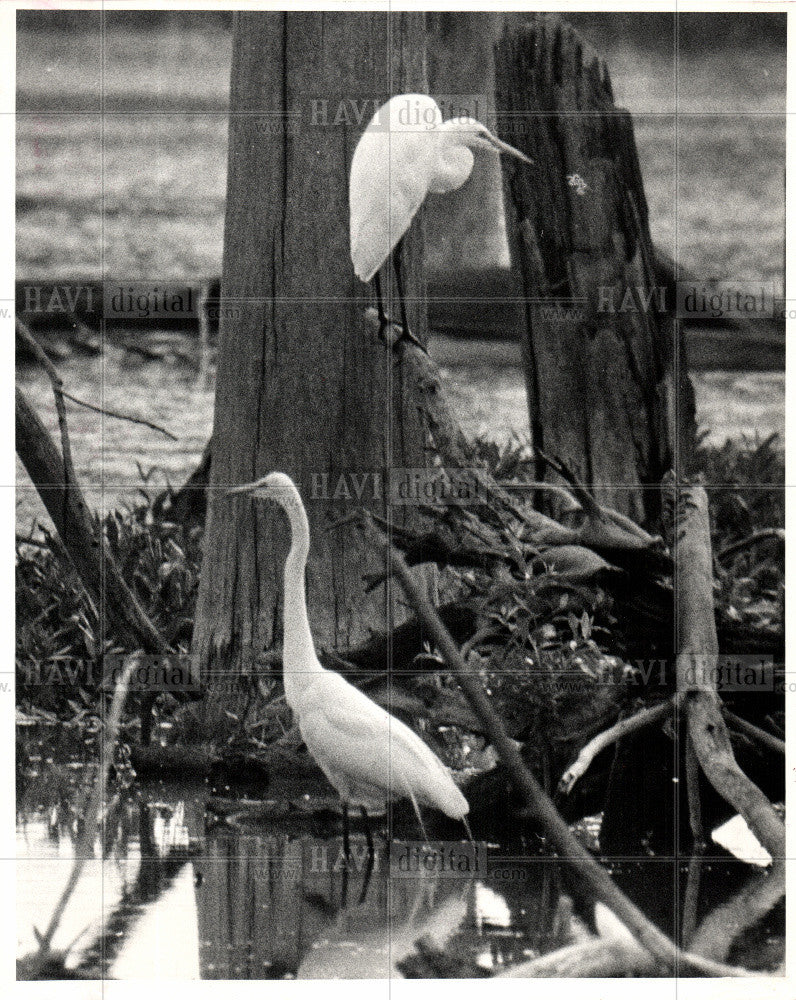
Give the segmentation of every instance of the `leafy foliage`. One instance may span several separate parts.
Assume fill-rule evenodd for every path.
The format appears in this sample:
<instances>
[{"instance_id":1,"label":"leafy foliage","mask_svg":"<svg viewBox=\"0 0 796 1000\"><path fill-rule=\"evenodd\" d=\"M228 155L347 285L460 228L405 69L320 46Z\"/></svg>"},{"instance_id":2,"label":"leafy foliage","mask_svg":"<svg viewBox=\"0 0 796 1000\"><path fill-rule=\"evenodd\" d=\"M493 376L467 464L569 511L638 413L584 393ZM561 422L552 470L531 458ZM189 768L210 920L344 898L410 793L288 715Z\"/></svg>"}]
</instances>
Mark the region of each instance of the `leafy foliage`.
<instances>
[{"instance_id":1,"label":"leafy foliage","mask_svg":"<svg viewBox=\"0 0 796 1000\"><path fill-rule=\"evenodd\" d=\"M559 546L544 554L523 552L509 533L497 546L508 559L485 558L479 565L445 565L445 590L468 600L482 624L465 649L492 693L513 736L556 740L591 721L582 716L585 703L593 721L612 707L626 669L616 655L622 650L604 577L613 567L592 551L580 546ZM104 631L98 614L57 542L44 531L38 544L17 544L17 655L20 703L29 713L43 712L90 727L99 677L83 672L80 685L29 683L31 667L59 660L92 663L117 646L110 622ZM158 514L150 496L142 490L140 505L108 513L104 525L108 545L133 591L168 642L183 652L189 648L199 571L201 530L183 527ZM783 458L774 438L760 443L728 443L720 449L700 447L699 456L711 497L715 553L757 530L784 525ZM717 564L719 615L731 621L782 628L783 554L775 538L743 549ZM450 684L425 676L407 685L405 715L435 727L468 729L466 707ZM533 468L527 446L516 440L502 447L487 441L476 441L473 456L507 487L532 480ZM485 527L471 508L448 508L439 522L447 545L465 537L473 552L495 543L495 525ZM248 726L250 737L262 745L277 740L293 744L287 715L275 685L270 709ZM397 696L394 691L383 694L386 704ZM421 655L433 658L433 649Z\"/></svg>"},{"instance_id":2,"label":"leafy foliage","mask_svg":"<svg viewBox=\"0 0 796 1000\"><path fill-rule=\"evenodd\" d=\"M120 650L111 621L106 621L86 592L59 542L43 527L36 544L18 538L16 557L16 651L19 704L49 710L63 719L75 720L84 716L101 681L98 665L103 655ZM158 629L176 650L188 652L198 580L200 553L200 530L186 531L181 525L153 516L151 497L142 491L142 503L132 508L109 512L103 525L108 546L125 579Z\"/></svg>"},{"instance_id":3,"label":"leafy foliage","mask_svg":"<svg viewBox=\"0 0 796 1000\"><path fill-rule=\"evenodd\" d=\"M771 435L762 441L728 442L719 449L700 448L699 457L707 485L711 508L714 551L717 555L716 570L720 586L717 598L719 614L727 620L778 630L784 629L784 544L781 536L773 531L758 541L752 541L758 533L767 529L785 529L784 455L777 435ZM731 546L744 540L749 543L732 551Z\"/></svg>"}]
</instances>

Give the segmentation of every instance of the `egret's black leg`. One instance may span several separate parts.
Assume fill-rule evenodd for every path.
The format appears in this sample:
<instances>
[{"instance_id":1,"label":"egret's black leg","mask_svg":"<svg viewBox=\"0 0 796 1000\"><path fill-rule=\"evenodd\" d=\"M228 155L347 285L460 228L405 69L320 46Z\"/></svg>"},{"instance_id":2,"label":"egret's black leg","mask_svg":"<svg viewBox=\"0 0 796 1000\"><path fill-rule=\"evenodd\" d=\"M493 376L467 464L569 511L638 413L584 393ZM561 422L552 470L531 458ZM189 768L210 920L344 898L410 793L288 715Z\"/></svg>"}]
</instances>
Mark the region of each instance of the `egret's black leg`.
<instances>
[{"instance_id":1,"label":"egret's black leg","mask_svg":"<svg viewBox=\"0 0 796 1000\"><path fill-rule=\"evenodd\" d=\"M369 853L364 875L362 888L358 900L358 905L362 905L366 899L367 893L374 868L374 855Z\"/></svg>"},{"instance_id":2,"label":"egret's black leg","mask_svg":"<svg viewBox=\"0 0 796 1000\"><path fill-rule=\"evenodd\" d=\"M347 864L350 859L351 853L350 848L349 825L348 805L345 801L342 806L343 843L344 856Z\"/></svg>"},{"instance_id":3,"label":"egret's black leg","mask_svg":"<svg viewBox=\"0 0 796 1000\"><path fill-rule=\"evenodd\" d=\"M374 843L371 832L368 814L364 806L360 806L361 815L363 819L368 852L367 860L362 889L358 901L358 905L362 904L366 897L367 891L374 867L375 855Z\"/></svg>"},{"instance_id":4,"label":"egret's black leg","mask_svg":"<svg viewBox=\"0 0 796 1000\"><path fill-rule=\"evenodd\" d=\"M365 833L369 856L372 858L374 854L374 844L371 832L368 814L364 806L359 806L364 823Z\"/></svg>"},{"instance_id":5,"label":"egret's black leg","mask_svg":"<svg viewBox=\"0 0 796 1000\"><path fill-rule=\"evenodd\" d=\"M414 339L409 326L403 285L402 274L403 260L402 262L403 240L403 236L396 244L391 253L391 259L396 282L397 293L398 295L401 320L403 331L403 336Z\"/></svg>"},{"instance_id":6,"label":"egret's black leg","mask_svg":"<svg viewBox=\"0 0 796 1000\"><path fill-rule=\"evenodd\" d=\"M341 890L340 907L343 911L347 905L348 882L349 876L349 867L347 863L342 869Z\"/></svg>"},{"instance_id":7,"label":"egret's black leg","mask_svg":"<svg viewBox=\"0 0 796 1000\"><path fill-rule=\"evenodd\" d=\"M380 272L377 270L373 278L376 297L378 315L380 330L381 334L389 324L389 320L385 310L381 287Z\"/></svg>"},{"instance_id":8,"label":"egret's black leg","mask_svg":"<svg viewBox=\"0 0 796 1000\"><path fill-rule=\"evenodd\" d=\"M390 257L395 277L400 310L402 329L401 339L406 339L410 341L426 353L426 349L414 335L411 331L408 320L403 280L403 265L402 258L403 236L391 252Z\"/></svg>"}]
</instances>

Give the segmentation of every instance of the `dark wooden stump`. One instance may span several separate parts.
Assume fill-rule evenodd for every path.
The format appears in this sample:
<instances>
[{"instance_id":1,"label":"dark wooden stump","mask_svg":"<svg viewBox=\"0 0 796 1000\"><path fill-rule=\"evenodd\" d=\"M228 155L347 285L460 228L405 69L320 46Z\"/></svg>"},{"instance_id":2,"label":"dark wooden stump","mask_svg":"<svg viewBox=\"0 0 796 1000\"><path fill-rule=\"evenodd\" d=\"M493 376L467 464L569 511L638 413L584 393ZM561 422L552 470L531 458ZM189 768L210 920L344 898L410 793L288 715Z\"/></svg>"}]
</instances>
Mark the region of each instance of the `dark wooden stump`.
<instances>
[{"instance_id":1,"label":"dark wooden stump","mask_svg":"<svg viewBox=\"0 0 796 1000\"><path fill-rule=\"evenodd\" d=\"M501 137L536 159L533 169L503 158L507 180L507 227L514 260L521 273L525 310L524 358L533 443L565 461L605 502L639 520L658 514L658 492L642 488L659 482L666 469L688 462L693 436L693 391L686 374L682 340L674 322L666 319L656 278L646 205L630 114L615 107L607 67L566 23L552 15L536 15L525 25L505 32L496 50L498 124Z\"/></svg>"}]
</instances>

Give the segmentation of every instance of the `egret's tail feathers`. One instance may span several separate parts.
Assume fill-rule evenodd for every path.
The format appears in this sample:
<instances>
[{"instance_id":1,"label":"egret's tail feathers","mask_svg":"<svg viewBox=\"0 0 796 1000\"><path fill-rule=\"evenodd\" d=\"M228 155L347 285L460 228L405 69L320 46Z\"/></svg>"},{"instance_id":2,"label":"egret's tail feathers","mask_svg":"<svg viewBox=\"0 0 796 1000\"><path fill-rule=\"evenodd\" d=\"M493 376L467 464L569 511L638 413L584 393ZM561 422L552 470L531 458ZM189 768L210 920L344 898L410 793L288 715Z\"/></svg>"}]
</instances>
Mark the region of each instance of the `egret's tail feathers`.
<instances>
[{"instance_id":1,"label":"egret's tail feathers","mask_svg":"<svg viewBox=\"0 0 796 1000\"><path fill-rule=\"evenodd\" d=\"M469 812L469 803L452 778L449 770L418 737L412 734L413 740L412 744L417 755L415 760L420 766L411 773L407 768L398 766L397 760L393 767L393 778L395 791L412 799L417 812L417 801L435 808L446 814L449 818L460 820Z\"/></svg>"},{"instance_id":2,"label":"egret's tail feathers","mask_svg":"<svg viewBox=\"0 0 796 1000\"><path fill-rule=\"evenodd\" d=\"M448 786L438 791L434 805L452 819L464 820L469 811L469 803L461 791L455 784L448 774Z\"/></svg>"}]
</instances>

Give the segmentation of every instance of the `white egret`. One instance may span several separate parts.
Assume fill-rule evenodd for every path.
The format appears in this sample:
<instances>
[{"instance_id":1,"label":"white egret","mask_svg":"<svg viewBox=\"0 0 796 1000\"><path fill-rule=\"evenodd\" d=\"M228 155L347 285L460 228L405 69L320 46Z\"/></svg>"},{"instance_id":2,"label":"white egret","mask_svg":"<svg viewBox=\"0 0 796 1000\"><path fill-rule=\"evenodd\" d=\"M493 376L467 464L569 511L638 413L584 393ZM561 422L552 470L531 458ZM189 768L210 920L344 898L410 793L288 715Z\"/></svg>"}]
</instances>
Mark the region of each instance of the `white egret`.
<instances>
[{"instance_id":1,"label":"white egret","mask_svg":"<svg viewBox=\"0 0 796 1000\"><path fill-rule=\"evenodd\" d=\"M368 824L368 812L384 812L388 801L402 797L410 798L420 819L418 804L431 805L452 818L464 820L469 810L468 802L441 761L418 735L338 674L323 667L317 658L307 616L305 577L310 538L306 513L298 489L286 474L274 472L257 481L226 491L275 501L283 508L290 522L291 544L284 568L284 616L283 673L286 699L296 718L305 745L342 799L346 851L347 855L348 806L359 806L366 825L369 850L373 850Z\"/></svg>"},{"instance_id":2,"label":"white egret","mask_svg":"<svg viewBox=\"0 0 796 1000\"><path fill-rule=\"evenodd\" d=\"M374 279L380 325L383 331L389 321L385 313L378 271L389 257L394 271L401 312L402 337L418 343L410 331L407 319L401 257L401 240L429 192L444 194L460 188L470 176L474 163L474 152L480 150L509 154L529 164L534 162L516 149L495 137L483 124L466 115L443 121L440 109L431 96L420 94L396 95L377 111L357 144L351 164L349 190L351 258L357 277L365 283Z\"/></svg>"}]
</instances>

